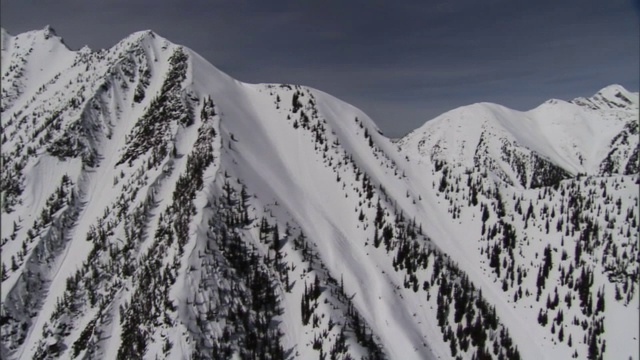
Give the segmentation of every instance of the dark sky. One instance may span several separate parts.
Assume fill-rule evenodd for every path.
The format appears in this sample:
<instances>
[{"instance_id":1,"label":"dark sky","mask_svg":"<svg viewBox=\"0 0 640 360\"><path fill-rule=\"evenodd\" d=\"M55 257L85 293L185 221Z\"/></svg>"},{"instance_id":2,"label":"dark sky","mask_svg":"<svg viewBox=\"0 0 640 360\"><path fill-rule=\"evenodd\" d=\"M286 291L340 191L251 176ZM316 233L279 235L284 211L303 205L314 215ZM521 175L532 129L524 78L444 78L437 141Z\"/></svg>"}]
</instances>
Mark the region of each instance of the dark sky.
<instances>
[{"instance_id":1,"label":"dark sky","mask_svg":"<svg viewBox=\"0 0 640 360\"><path fill-rule=\"evenodd\" d=\"M448 109L480 101L496 102L519 110L530 109L550 98L568 99L591 95L606 85L617 83L637 92L639 85L640 0L549 0L526 1L502 0L408 0L397 1L365 0L268 1L262 0L102 0L0 0L1 24L9 33L14 34L51 25L70 47L76 49L86 44L95 49L110 47L133 31L151 29L175 43L188 46L230 75L245 82L295 83L315 87L351 103L367 112L388 136L401 136Z\"/></svg>"}]
</instances>

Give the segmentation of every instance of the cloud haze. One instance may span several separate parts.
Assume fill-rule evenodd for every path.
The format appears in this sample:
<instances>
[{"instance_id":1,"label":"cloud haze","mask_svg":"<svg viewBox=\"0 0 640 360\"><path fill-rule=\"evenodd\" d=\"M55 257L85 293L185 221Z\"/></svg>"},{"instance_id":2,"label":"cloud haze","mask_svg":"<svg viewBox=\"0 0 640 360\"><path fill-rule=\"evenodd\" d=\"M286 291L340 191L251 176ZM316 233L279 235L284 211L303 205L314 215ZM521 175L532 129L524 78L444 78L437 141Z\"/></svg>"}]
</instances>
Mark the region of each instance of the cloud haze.
<instances>
[{"instance_id":1,"label":"cloud haze","mask_svg":"<svg viewBox=\"0 0 640 360\"><path fill-rule=\"evenodd\" d=\"M608 84L617 83L638 92L639 80L639 6L636 0L570 0L523 2L504 0L419 1L411 0L396 2L378 0L326 1L182 0L131 1L117 0L93 1L70 0L50 1L1 0L1 25L12 34L51 25L72 49L88 44L92 48L109 47L133 31L151 29L172 41L192 48L222 70L245 82L276 82L308 85L330 93L361 108L371 116L389 136L400 136L443 112L455 107L479 101L491 101L522 110L529 109L551 97L566 99L590 95Z\"/></svg>"}]
</instances>

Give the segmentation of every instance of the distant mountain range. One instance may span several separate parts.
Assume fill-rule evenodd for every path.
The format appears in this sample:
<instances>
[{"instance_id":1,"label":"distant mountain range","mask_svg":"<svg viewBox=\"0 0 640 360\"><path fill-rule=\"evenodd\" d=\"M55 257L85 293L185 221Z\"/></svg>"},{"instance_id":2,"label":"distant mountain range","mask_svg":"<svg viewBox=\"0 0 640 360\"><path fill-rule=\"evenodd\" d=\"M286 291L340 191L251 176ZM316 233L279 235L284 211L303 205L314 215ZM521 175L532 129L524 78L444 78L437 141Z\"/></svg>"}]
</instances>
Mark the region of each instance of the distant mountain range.
<instances>
[{"instance_id":1,"label":"distant mountain range","mask_svg":"<svg viewBox=\"0 0 640 360\"><path fill-rule=\"evenodd\" d=\"M526 113L487 103L464 106L437 117L396 142L386 138L364 112L321 91L297 85L242 83L221 72L193 51L147 31L134 33L108 50L69 50L51 27L13 36L2 30L1 58L2 176L1 358L7 359L223 359L234 358L285 359L638 359L638 264L638 128L639 96L613 84L589 98L550 100Z\"/></svg>"}]
</instances>

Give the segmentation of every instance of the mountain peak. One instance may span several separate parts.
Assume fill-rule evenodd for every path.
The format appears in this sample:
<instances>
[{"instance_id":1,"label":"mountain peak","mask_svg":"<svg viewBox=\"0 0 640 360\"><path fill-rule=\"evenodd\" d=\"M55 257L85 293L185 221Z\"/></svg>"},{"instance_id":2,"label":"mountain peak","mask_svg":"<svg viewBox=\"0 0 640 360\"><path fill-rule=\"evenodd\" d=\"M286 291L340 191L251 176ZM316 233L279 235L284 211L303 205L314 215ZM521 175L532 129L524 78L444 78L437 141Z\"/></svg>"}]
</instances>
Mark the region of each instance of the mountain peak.
<instances>
[{"instance_id":1,"label":"mountain peak","mask_svg":"<svg viewBox=\"0 0 640 360\"><path fill-rule=\"evenodd\" d=\"M54 28L50 25L47 25L42 28L37 30L34 30L26 32L24 33L26 34L30 34L31 37L35 36L36 37L41 36L46 40L53 38L59 39L63 43L63 39L59 36Z\"/></svg>"},{"instance_id":2,"label":"mountain peak","mask_svg":"<svg viewBox=\"0 0 640 360\"><path fill-rule=\"evenodd\" d=\"M542 104L543 105L547 104L548 105L556 105L560 103L564 103L565 101L560 99L552 98L550 99L549 99Z\"/></svg>"},{"instance_id":3,"label":"mountain peak","mask_svg":"<svg viewBox=\"0 0 640 360\"><path fill-rule=\"evenodd\" d=\"M619 84L613 84L606 86L597 92L602 94L614 92L628 92L628 90L621 85Z\"/></svg>"},{"instance_id":4,"label":"mountain peak","mask_svg":"<svg viewBox=\"0 0 640 360\"><path fill-rule=\"evenodd\" d=\"M41 29L37 30L33 30L18 34L17 36L23 36L32 37L40 35L46 40L52 38L56 38L63 42L63 40L57 33L51 25L47 25ZM3 39L11 37L15 37L9 33L6 29L2 27L0 33Z\"/></svg>"},{"instance_id":5,"label":"mountain peak","mask_svg":"<svg viewBox=\"0 0 640 360\"><path fill-rule=\"evenodd\" d=\"M639 107L638 93L632 93L619 84L613 84L603 88L591 97L579 97L571 101L573 103L593 110L604 109L614 109L637 110Z\"/></svg>"},{"instance_id":6,"label":"mountain peak","mask_svg":"<svg viewBox=\"0 0 640 360\"><path fill-rule=\"evenodd\" d=\"M17 37L22 37L26 35L26 38L30 38L34 41L40 41L36 39L42 38L46 41L54 40L54 43L58 42L68 49L65 43L63 38L57 34L56 30L50 25L47 25L41 29L27 32L14 36Z\"/></svg>"},{"instance_id":7,"label":"mountain peak","mask_svg":"<svg viewBox=\"0 0 640 360\"><path fill-rule=\"evenodd\" d=\"M115 48L125 47L123 48L145 46L144 44L150 45L150 44L154 43L160 47L167 47L172 43L168 40L159 35L152 30L149 29L145 30L137 31L129 35L116 44Z\"/></svg>"},{"instance_id":8,"label":"mountain peak","mask_svg":"<svg viewBox=\"0 0 640 360\"><path fill-rule=\"evenodd\" d=\"M47 38L57 36L57 34L55 30L52 26L48 25L47 25L41 30L44 34L46 39Z\"/></svg>"},{"instance_id":9,"label":"mountain peak","mask_svg":"<svg viewBox=\"0 0 640 360\"><path fill-rule=\"evenodd\" d=\"M147 30L142 30L132 33L130 36L126 37L131 39L135 38L139 39L150 38L156 38L157 34L157 33L150 29L145 29Z\"/></svg>"}]
</instances>

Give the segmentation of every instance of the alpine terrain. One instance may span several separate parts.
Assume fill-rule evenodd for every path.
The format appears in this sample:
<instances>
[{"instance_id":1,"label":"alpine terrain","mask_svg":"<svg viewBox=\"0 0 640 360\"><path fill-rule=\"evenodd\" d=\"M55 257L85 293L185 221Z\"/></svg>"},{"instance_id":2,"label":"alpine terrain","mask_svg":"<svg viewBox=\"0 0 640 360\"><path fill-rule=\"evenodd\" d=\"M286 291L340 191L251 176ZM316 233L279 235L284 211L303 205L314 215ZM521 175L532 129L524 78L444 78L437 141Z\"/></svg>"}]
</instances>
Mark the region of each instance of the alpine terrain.
<instances>
[{"instance_id":1,"label":"alpine terrain","mask_svg":"<svg viewBox=\"0 0 640 360\"><path fill-rule=\"evenodd\" d=\"M1 295L1 359L510 359L639 359L638 235L638 95L613 84L593 96L569 101L551 100L525 113L486 102L454 109L398 140L387 139L365 113L321 91L297 85L245 84L232 79L190 49L172 43L150 31L136 32L109 49L71 51L50 27L13 36L2 30Z\"/></svg>"}]
</instances>

